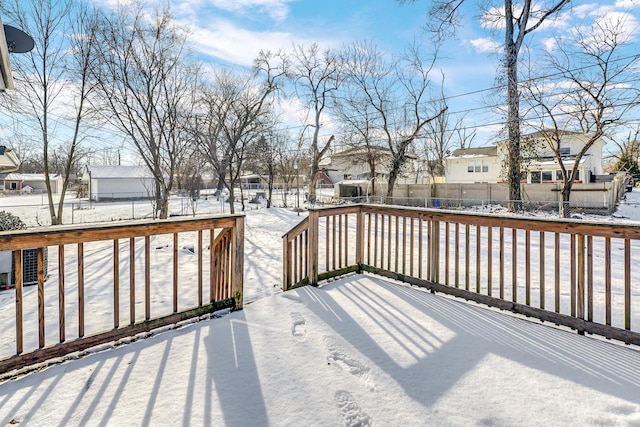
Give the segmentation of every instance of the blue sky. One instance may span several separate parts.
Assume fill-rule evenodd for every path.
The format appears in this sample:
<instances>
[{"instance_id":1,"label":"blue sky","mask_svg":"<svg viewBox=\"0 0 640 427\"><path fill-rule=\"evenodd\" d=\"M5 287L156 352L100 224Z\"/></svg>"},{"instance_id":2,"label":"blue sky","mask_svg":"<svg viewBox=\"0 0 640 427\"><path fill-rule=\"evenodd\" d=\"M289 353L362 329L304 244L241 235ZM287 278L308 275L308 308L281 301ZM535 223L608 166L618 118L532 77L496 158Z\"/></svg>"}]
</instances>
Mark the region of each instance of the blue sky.
<instances>
[{"instance_id":1,"label":"blue sky","mask_svg":"<svg viewBox=\"0 0 640 427\"><path fill-rule=\"evenodd\" d=\"M371 40L388 53L399 53L415 39L427 42L428 36L424 31L430 1L422 0L401 4L393 0L172 0L173 11L180 22L191 29L196 46L203 58L227 67L241 67L249 65L260 49L290 50L293 43L306 45L316 41L323 46L338 48L344 44L354 41ZM502 32L492 32L490 26L481 19L477 0L468 0L463 11L463 25L458 29L456 38L449 39L441 51L437 67L445 73L445 95L454 97L450 102L451 111L461 111L471 108L486 106L488 93L465 94L493 87L495 83L496 70L500 57L494 47L501 42ZM632 32L637 33L640 0L604 0L600 1L574 1L559 15L534 33L533 45L542 50L553 47L549 41L552 34L565 34L577 25L590 24L597 18L625 16ZM491 109L484 109L468 115L467 120L477 123L494 123L500 120ZM489 140L497 138L497 125L481 129L475 145L483 145ZM495 0L496 5L503 3Z\"/></svg>"}]
</instances>

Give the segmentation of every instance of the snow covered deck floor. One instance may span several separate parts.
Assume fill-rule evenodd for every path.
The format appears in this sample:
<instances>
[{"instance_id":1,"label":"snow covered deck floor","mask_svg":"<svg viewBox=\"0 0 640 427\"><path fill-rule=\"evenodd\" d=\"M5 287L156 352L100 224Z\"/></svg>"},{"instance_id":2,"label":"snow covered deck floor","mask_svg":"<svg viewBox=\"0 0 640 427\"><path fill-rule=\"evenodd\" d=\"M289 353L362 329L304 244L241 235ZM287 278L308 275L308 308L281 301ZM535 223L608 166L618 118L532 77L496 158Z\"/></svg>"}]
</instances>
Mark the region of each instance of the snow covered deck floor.
<instances>
[{"instance_id":1,"label":"snow covered deck floor","mask_svg":"<svg viewBox=\"0 0 640 427\"><path fill-rule=\"evenodd\" d=\"M0 385L0 424L5 425L13 420L21 425L277 425L435 425L638 425L640 421L640 353L639 349L533 323L507 314L371 276L359 275L334 281L319 288L307 287L260 299L240 311L46 369Z\"/></svg>"}]
</instances>

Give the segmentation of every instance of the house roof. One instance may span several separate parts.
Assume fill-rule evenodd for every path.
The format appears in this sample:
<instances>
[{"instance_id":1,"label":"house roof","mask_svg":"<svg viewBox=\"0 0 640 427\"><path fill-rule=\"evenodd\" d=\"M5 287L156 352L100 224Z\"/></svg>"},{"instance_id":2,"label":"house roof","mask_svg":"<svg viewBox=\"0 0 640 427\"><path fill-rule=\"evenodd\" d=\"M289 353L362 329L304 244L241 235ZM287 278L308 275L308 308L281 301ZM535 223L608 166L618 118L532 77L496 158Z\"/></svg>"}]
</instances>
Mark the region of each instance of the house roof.
<instances>
[{"instance_id":1,"label":"house roof","mask_svg":"<svg viewBox=\"0 0 640 427\"><path fill-rule=\"evenodd\" d=\"M552 136L556 133L562 140L562 137L573 137L582 138L589 137L592 135L587 133L582 132L563 130L547 129L543 129L538 131L521 135L521 139L543 140L545 137L545 135ZM504 139L496 142L496 146L497 145L505 144L509 139ZM597 141L601 143L605 142L600 137Z\"/></svg>"},{"instance_id":2,"label":"house roof","mask_svg":"<svg viewBox=\"0 0 640 427\"><path fill-rule=\"evenodd\" d=\"M493 157L497 156L497 146L488 146L486 147L473 147L461 149L457 149L452 152L450 157Z\"/></svg>"},{"instance_id":3,"label":"house roof","mask_svg":"<svg viewBox=\"0 0 640 427\"><path fill-rule=\"evenodd\" d=\"M377 152L377 154L382 155L389 155L391 154L389 149L385 147L373 146L368 147L363 145L364 146L358 146L347 149L340 152L335 152L331 154L331 157L350 157L356 155L365 154L373 152Z\"/></svg>"},{"instance_id":4,"label":"house roof","mask_svg":"<svg viewBox=\"0 0 640 427\"><path fill-rule=\"evenodd\" d=\"M9 173L5 175L1 179L8 181L19 181L23 182L27 181L34 182L45 182L45 174L25 173L13 173ZM50 179L53 180L57 179L60 176L56 174L50 174Z\"/></svg>"},{"instance_id":5,"label":"house roof","mask_svg":"<svg viewBox=\"0 0 640 427\"><path fill-rule=\"evenodd\" d=\"M103 166L87 165L86 170L92 179L112 179L151 178L151 176L147 170L147 169L141 166L129 166L117 165Z\"/></svg>"}]
</instances>

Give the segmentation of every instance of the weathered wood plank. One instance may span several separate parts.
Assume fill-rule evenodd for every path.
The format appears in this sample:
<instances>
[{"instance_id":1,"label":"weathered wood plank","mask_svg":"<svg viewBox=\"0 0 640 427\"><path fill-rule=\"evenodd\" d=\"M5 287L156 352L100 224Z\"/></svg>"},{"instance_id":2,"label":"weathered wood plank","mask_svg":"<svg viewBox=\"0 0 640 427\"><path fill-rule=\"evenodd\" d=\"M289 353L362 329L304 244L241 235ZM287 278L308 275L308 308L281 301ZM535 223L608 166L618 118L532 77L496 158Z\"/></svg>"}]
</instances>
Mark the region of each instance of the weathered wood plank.
<instances>
[{"instance_id":1,"label":"weathered wood plank","mask_svg":"<svg viewBox=\"0 0 640 427\"><path fill-rule=\"evenodd\" d=\"M83 337L85 328L85 314L84 277L84 244L81 242L77 244L77 260L78 282L78 337Z\"/></svg>"},{"instance_id":2,"label":"weathered wood plank","mask_svg":"<svg viewBox=\"0 0 640 427\"><path fill-rule=\"evenodd\" d=\"M64 246L58 246L58 304L59 342L61 343L65 341L66 337L66 319L65 315L66 311L65 304L65 265Z\"/></svg>"},{"instance_id":3,"label":"weathered wood plank","mask_svg":"<svg viewBox=\"0 0 640 427\"><path fill-rule=\"evenodd\" d=\"M39 348L43 348L46 344L45 339L45 311L44 288L44 247L39 247L37 250L37 282L38 304L38 316L39 334L38 336Z\"/></svg>"},{"instance_id":4,"label":"weathered wood plank","mask_svg":"<svg viewBox=\"0 0 640 427\"><path fill-rule=\"evenodd\" d=\"M119 291L120 287L119 280L119 242L116 238L113 242L113 322L114 328L119 328Z\"/></svg>"},{"instance_id":5,"label":"weathered wood plank","mask_svg":"<svg viewBox=\"0 0 640 427\"><path fill-rule=\"evenodd\" d=\"M147 222L127 222L105 225L85 225L81 228L77 226L58 226L50 228L44 233L40 230L21 230L0 232L0 251L5 250L28 249L37 247L54 246L111 240L125 238L146 236L203 230L209 227L233 227L235 217L241 217L241 215L235 215L224 217L215 216L198 218L158 220L151 223Z\"/></svg>"},{"instance_id":6,"label":"weathered wood plank","mask_svg":"<svg viewBox=\"0 0 640 427\"><path fill-rule=\"evenodd\" d=\"M16 354L21 354L24 350L24 331L23 324L24 320L23 303L23 257L22 250L16 250L14 253L15 279L15 287L16 329Z\"/></svg>"},{"instance_id":7,"label":"weathered wood plank","mask_svg":"<svg viewBox=\"0 0 640 427\"><path fill-rule=\"evenodd\" d=\"M130 311L129 315L130 319L129 324L135 324L135 317L136 313L135 308L135 294L136 296L135 287L136 280L135 273L135 268L136 264L135 261L136 257L135 250L135 238L129 238L129 299Z\"/></svg>"}]
</instances>

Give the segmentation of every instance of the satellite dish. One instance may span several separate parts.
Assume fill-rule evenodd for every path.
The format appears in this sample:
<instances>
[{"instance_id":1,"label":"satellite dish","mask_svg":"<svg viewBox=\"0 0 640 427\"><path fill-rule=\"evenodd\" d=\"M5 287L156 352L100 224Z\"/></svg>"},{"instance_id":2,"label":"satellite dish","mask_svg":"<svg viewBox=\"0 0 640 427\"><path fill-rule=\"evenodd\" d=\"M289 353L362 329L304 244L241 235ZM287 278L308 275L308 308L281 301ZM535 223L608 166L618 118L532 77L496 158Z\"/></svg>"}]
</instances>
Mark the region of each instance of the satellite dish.
<instances>
[{"instance_id":1,"label":"satellite dish","mask_svg":"<svg viewBox=\"0 0 640 427\"><path fill-rule=\"evenodd\" d=\"M34 42L33 38L26 33L19 29L9 25L4 24L4 29L8 50L11 53L25 53L31 51L34 47Z\"/></svg>"}]
</instances>

